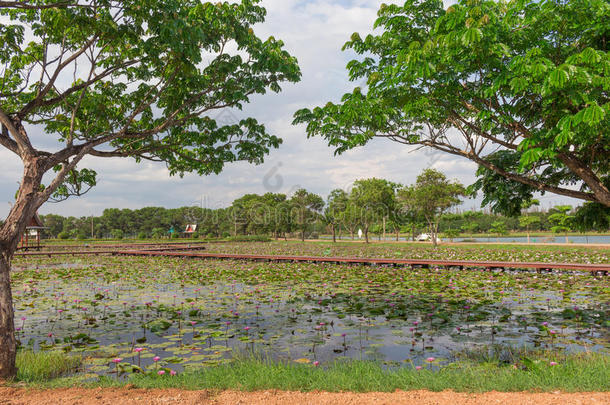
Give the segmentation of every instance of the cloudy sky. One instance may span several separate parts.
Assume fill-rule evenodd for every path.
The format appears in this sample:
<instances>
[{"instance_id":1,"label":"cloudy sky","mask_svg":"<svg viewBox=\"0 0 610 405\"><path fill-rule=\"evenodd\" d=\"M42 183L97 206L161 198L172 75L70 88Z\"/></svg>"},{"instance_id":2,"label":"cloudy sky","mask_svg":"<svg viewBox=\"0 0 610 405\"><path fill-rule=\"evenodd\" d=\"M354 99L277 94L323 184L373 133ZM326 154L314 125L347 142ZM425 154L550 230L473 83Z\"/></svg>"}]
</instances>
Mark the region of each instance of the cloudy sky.
<instances>
[{"instance_id":1,"label":"cloudy sky","mask_svg":"<svg viewBox=\"0 0 610 405\"><path fill-rule=\"evenodd\" d=\"M263 165L253 166L243 163L228 165L220 175L171 177L163 164L146 163L136 164L133 160L92 158L85 161L85 165L98 171L98 185L86 195L57 204L46 203L39 212L78 216L99 215L105 207L138 208L148 206L162 206L170 208L198 204L213 208L227 206L234 199L246 193L280 192L289 194L298 188L304 188L324 196L333 188L349 189L353 180L370 177L379 177L405 184L412 183L423 168L433 167L467 185L473 182L476 165L464 159L427 151L414 151L407 147L381 140L371 142L367 146L338 156L320 139L307 139L303 126L291 126L293 113L300 108L322 105L329 101L338 101L343 93L350 91L356 85L348 81L345 65L356 55L339 50L354 32L365 34L371 31L377 10L383 1L377 0L262 0L268 14L266 22L256 27L256 34L263 38L271 35L284 41L289 52L298 58L303 74L302 82L292 85L284 85L284 91L254 98L249 106L237 115L226 113L216 118L225 123L250 115L265 123L270 132L283 138L284 142L279 149L273 150ZM20 161L7 151L0 149L0 216L4 217L8 213L21 173ZM568 200L548 194L541 200L545 208ZM463 204L464 210L479 206L478 201L470 200Z\"/></svg>"}]
</instances>

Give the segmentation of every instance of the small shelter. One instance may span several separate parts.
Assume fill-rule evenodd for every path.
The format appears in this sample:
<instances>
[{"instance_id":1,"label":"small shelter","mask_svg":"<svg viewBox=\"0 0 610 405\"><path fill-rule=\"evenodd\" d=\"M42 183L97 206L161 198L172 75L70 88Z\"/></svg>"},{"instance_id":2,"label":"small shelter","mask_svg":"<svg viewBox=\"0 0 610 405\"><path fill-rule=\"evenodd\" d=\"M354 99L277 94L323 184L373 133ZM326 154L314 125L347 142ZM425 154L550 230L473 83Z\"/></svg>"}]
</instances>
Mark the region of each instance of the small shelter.
<instances>
[{"instance_id":1,"label":"small shelter","mask_svg":"<svg viewBox=\"0 0 610 405\"><path fill-rule=\"evenodd\" d=\"M19 248L27 250L30 249L40 249L41 247L40 243L42 230L45 228L40 218L36 212L29 222L23 235L22 236Z\"/></svg>"},{"instance_id":2,"label":"small shelter","mask_svg":"<svg viewBox=\"0 0 610 405\"><path fill-rule=\"evenodd\" d=\"M197 229L197 225L195 224L187 224L183 233L188 237L190 237L195 233Z\"/></svg>"}]
</instances>

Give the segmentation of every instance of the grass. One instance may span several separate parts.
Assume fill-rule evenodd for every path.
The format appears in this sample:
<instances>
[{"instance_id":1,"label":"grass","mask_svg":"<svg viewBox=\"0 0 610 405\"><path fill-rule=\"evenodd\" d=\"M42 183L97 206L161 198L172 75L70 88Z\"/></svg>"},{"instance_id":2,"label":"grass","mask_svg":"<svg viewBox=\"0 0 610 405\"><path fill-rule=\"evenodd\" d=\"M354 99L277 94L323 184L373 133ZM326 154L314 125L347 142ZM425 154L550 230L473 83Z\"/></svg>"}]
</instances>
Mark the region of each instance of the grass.
<instances>
[{"instance_id":1,"label":"grass","mask_svg":"<svg viewBox=\"0 0 610 405\"><path fill-rule=\"evenodd\" d=\"M57 351L47 352L19 351L17 355L16 363L18 369L17 380L29 383L41 383L61 376L71 372L75 372L81 365L81 358L67 355L65 353Z\"/></svg>"},{"instance_id":2,"label":"grass","mask_svg":"<svg viewBox=\"0 0 610 405\"><path fill-rule=\"evenodd\" d=\"M125 380L117 380L111 377L101 377L99 381L83 383L71 378L55 379L42 384L43 387L61 387L77 385L88 387L118 387L128 385L140 388L177 388L190 390L201 389L223 390L228 389L247 391L272 389L298 391L312 391L391 392L397 389L404 390L424 389L434 391L450 389L461 392L483 392L492 390L509 392L520 391L550 391L559 390L569 392L610 391L610 359L607 355L589 353L562 357L557 365L552 366L548 360L523 360L528 366L510 364L506 365L493 361L478 363L471 361L464 361L441 367L425 367L418 371L410 366L395 368L384 368L380 363L359 361L340 361L316 367L310 364L271 361L260 357L242 358L232 363L174 375L135 375Z\"/></svg>"}]
</instances>

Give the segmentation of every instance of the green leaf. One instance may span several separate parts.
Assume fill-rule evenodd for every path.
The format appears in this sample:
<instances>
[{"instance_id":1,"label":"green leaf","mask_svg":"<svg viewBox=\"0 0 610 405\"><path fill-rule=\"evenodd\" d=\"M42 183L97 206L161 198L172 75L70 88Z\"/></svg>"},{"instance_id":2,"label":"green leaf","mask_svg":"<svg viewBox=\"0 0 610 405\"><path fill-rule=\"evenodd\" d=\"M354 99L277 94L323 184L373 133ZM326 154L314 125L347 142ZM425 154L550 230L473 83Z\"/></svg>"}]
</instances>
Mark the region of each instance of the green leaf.
<instances>
[{"instance_id":1,"label":"green leaf","mask_svg":"<svg viewBox=\"0 0 610 405\"><path fill-rule=\"evenodd\" d=\"M482 37L482 33L480 29L479 28L471 27L473 28L468 28L464 33L461 38L462 43L467 46L475 43L480 41Z\"/></svg>"},{"instance_id":2,"label":"green leaf","mask_svg":"<svg viewBox=\"0 0 610 405\"><path fill-rule=\"evenodd\" d=\"M582 121L587 124L592 126L597 124L601 122L604 118L607 112L603 108L596 104L594 104L581 111L583 113L582 117Z\"/></svg>"},{"instance_id":3,"label":"green leaf","mask_svg":"<svg viewBox=\"0 0 610 405\"><path fill-rule=\"evenodd\" d=\"M550 73L549 78L551 84L555 87L563 87L567 82L569 78L569 77L568 73L564 70L560 69L555 69Z\"/></svg>"}]
</instances>

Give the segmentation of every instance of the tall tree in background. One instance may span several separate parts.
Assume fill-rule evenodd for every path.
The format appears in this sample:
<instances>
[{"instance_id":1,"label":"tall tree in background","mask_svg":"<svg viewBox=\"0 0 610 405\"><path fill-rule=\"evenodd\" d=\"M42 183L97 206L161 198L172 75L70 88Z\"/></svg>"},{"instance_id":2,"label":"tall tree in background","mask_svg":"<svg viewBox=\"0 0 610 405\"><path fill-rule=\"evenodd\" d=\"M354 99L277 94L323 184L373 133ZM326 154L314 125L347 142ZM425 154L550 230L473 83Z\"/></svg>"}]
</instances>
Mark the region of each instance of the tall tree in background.
<instances>
[{"instance_id":1,"label":"tall tree in background","mask_svg":"<svg viewBox=\"0 0 610 405\"><path fill-rule=\"evenodd\" d=\"M396 201L397 199L397 207L405 223L409 226L411 233L411 238L414 242L416 235L417 224L421 216L421 212L417 207L418 202L416 197L415 188L412 184L401 188L397 190Z\"/></svg>"},{"instance_id":2,"label":"tall tree in background","mask_svg":"<svg viewBox=\"0 0 610 405\"><path fill-rule=\"evenodd\" d=\"M527 238L527 243L530 244L530 230L531 226L536 224L540 224L540 217L537 215L531 215L526 211L533 206L539 206L540 204L539 200L531 199L521 204L522 208L526 210L524 214L519 217L519 225L526 228Z\"/></svg>"},{"instance_id":3,"label":"tall tree in background","mask_svg":"<svg viewBox=\"0 0 610 405\"><path fill-rule=\"evenodd\" d=\"M324 200L319 196L304 189L299 189L294 194L290 200L292 207L292 212L296 228L300 231L301 241L304 241L306 232L310 229L311 225L318 219L324 206Z\"/></svg>"},{"instance_id":4,"label":"tall tree in background","mask_svg":"<svg viewBox=\"0 0 610 405\"><path fill-rule=\"evenodd\" d=\"M551 229L554 233L564 233L565 239L565 243L569 243L568 233L571 229L572 221L574 217L568 213L572 210L572 206L568 205L563 205L559 206L556 206L551 209L552 214L547 218L553 225Z\"/></svg>"},{"instance_id":5,"label":"tall tree in background","mask_svg":"<svg viewBox=\"0 0 610 405\"><path fill-rule=\"evenodd\" d=\"M359 88L343 96L341 103L329 103L322 107L295 113L295 124L306 123L308 136L322 136L340 153L379 137L403 144L428 147L472 160L482 168L477 174L488 181L478 182L475 188L483 191L487 202L518 213L522 194L530 195L534 191L549 192L610 206L609 173L610 129L610 3L606 0L541 1L529 2L521 0L499 1L461 0L444 10L441 0L410 0L401 5L381 5L375 26L381 33L362 38L356 32L344 47L364 56L347 64L351 80L367 79L367 90Z\"/></svg>"},{"instance_id":6,"label":"tall tree in background","mask_svg":"<svg viewBox=\"0 0 610 405\"><path fill-rule=\"evenodd\" d=\"M369 243L368 233L371 225L380 222L384 217L388 218L395 208L395 195L394 191L397 185L384 179L371 178L355 181L349 197L349 205L356 207L359 214L360 222L364 228L365 242Z\"/></svg>"},{"instance_id":7,"label":"tall tree in background","mask_svg":"<svg viewBox=\"0 0 610 405\"><path fill-rule=\"evenodd\" d=\"M465 195L465 188L459 182L452 182L447 179L444 174L433 169L425 169L417 178L416 184L412 187L412 198L414 202L414 206L426 220L433 245L436 247L438 242L438 225L441 215L449 209L457 205L461 202L460 197Z\"/></svg>"},{"instance_id":8,"label":"tall tree in background","mask_svg":"<svg viewBox=\"0 0 610 405\"><path fill-rule=\"evenodd\" d=\"M172 175L194 172L202 175L221 171L225 163L241 160L259 163L270 149L278 146L281 140L270 134L255 119L249 118L222 127L211 116L224 109L241 108L253 95L280 90L280 82L298 82L300 73L296 60L283 49L283 43L273 38L261 40L254 34L253 25L264 21L265 11L256 0L243 0L236 3L192 0L102 0L0 2L0 145L20 158L23 164L23 173L16 200L0 230L0 378L14 376L16 348L9 272L11 259L27 223L41 205L53 196L60 199L81 194L96 183L95 172L79 166L85 156L121 157L164 162ZM30 137L35 124L44 134L38 137ZM50 182L42 186L43 175L52 175ZM54 141L56 145L42 151L39 145L49 145Z\"/></svg>"},{"instance_id":9,"label":"tall tree in background","mask_svg":"<svg viewBox=\"0 0 610 405\"><path fill-rule=\"evenodd\" d=\"M336 242L336 232L338 227L341 226L342 220L344 216L348 205L349 195L343 190L339 189L335 189L330 192L328 197L326 206L323 217L324 221L331 229L333 242Z\"/></svg>"}]
</instances>

